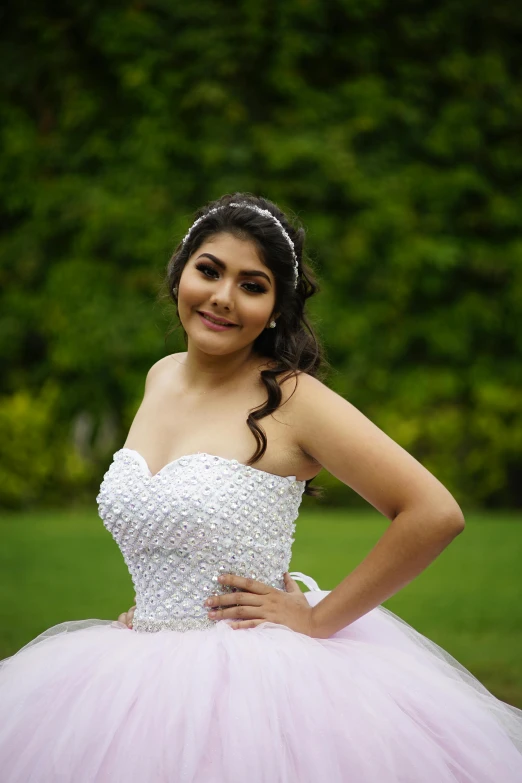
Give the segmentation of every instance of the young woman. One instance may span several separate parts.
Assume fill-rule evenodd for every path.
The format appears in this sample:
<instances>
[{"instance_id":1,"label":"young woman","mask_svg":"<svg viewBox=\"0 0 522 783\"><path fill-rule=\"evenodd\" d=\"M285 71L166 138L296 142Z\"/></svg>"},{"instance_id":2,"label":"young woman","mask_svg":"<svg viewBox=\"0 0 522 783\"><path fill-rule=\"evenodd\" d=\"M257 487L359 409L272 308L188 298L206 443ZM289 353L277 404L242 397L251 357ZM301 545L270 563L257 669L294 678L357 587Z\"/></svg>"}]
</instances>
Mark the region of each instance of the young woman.
<instances>
[{"instance_id":1,"label":"young woman","mask_svg":"<svg viewBox=\"0 0 522 783\"><path fill-rule=\"evenodd\" d=\"M115 454L97 495L100 516L121 550L136 589L136 607L118 620L73 621L52 627L2 663L0 670L0 766L2 783L116 783L245 783L519 783L522 779L522 712L498 700L452 657L380 604L418 576L464 528L462 512L453 497L426 469L346 401L320 381L321 351L305 314L305 300L318 289L303 256L304 234L272 202L246 194L233 194L203 207L168 265L167 283L186 336L187 351L162 358L147 374L144 398L124 445ZM320 590L312 578L288 571L300 501L322 466L346 483L390 520L387 530L367 557L331 592ZM311 589L303 594L293 576Z\"/></svg>"}]
</instances>

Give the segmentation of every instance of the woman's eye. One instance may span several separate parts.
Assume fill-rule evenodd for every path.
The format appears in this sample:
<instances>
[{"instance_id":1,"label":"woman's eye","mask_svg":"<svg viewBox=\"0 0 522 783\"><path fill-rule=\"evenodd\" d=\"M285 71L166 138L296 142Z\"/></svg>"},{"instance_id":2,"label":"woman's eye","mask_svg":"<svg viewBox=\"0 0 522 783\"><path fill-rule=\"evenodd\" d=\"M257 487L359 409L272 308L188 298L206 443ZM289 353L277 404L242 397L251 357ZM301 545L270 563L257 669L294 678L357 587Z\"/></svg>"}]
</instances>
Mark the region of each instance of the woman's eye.
<instances>
[{"instance_id":1,"label":"woman's eye","mask_svg":"<svg viewBox=\"0 0 522 783\"><path fill-rule=\"evenodd\" d=\"M251 282L243 284L250 287L245 289L251 293L266 293L266 288L259 284ZM197 269L207 276L207 272L213 273L213 275L217 275L217 270L213 267L207 264L202 263L196 265L196 269Z\"/></svg>"},{"instance_id":2,"label":"woman's eye","mask_svg":"<svg viewBox=\"0 0 522 783\"><path fill-rule=\"evenodd\" d=\"M256 283L245 283L245 286L253 286L253 290L252 288L246 289L248 290L255 293L265 293L266 289L262 286Z\"/></svg>"},{"instance_id":3,"label":"woman's eye","mask_svg":"<svg viewBox=\"0 0 522 783\"><path fill-rule=\"evenodd\" d=\"M196 264L196 269L205 273L205 272L209 271L215 273L217 273L215 269L213 267L206 264L198 264L197 266Z\"/></svg>"}]
</instances>

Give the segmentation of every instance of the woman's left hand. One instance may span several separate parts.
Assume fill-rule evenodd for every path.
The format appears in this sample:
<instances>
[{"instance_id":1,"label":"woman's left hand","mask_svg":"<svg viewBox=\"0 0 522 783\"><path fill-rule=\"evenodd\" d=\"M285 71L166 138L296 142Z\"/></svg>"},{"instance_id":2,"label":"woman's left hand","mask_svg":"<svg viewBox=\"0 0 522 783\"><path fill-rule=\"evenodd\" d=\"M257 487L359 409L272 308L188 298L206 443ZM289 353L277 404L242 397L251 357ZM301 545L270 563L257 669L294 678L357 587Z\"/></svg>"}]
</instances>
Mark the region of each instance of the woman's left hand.
<instances>
[{"instance_id":1,"label":"woman's left hand","mask_svg":"<svg viewBox=\"0 0 522 783\"><path fill-rule=\"evenodd\" d=\"M131 629L133 628L133 622L134 614L136 607L136 603L126 612L119 614L118 621L126 625ZM136 596L134 596L135 603L137 599Z\"/></svg>"},{"instance_id":2,"label":"woman's left hand","mask_svg":"<svg viewBox=\"0 0 522 783\"><path fill-rule=\"evenodd\" d=\"M227 574L219 577L219 584L239 588L239 591L211 596L204 604L209 608L209 618L213 620L232 619L236 620L230 624L233 629L252 628L266 621L284 625L297 632L312 636L312 608L296 583L286 571L284 575L285 592L253 579Z\"/></svg>"}]
</instances>

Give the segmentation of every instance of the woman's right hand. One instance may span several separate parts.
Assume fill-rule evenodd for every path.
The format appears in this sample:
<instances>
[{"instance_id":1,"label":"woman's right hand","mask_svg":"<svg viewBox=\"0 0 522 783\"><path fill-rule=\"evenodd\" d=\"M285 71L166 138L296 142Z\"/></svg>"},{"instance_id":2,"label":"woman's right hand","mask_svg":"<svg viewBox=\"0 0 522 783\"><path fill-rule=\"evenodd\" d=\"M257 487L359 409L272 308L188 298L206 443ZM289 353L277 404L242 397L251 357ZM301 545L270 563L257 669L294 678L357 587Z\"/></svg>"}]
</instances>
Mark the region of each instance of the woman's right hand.
<instances>
[{"instance_id":1,"label":"woman's right hand","mask_svg":"<svg viewBox=\"0 0 522 783\"><path fill-rule=\"evenodd\" d=\"M134 614L136 607L135 603L128 611L123 613L118 616L118 621L126 625L132 630L133 624L133 620ZM134 600L137 600L136 596L134 596Z\"/></svg>"}]
</instances>

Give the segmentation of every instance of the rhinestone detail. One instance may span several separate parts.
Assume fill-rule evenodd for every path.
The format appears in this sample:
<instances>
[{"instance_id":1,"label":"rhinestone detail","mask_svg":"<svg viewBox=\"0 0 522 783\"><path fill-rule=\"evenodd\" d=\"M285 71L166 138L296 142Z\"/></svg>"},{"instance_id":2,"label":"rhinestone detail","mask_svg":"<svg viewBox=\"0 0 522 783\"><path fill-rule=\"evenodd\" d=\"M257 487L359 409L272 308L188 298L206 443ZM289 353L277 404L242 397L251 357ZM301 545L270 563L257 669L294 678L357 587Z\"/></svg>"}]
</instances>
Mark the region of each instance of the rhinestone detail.
<instances>
[{"instance_id":1,"label":"rhinestone detail","mask_svg":"<svg viewBox=\"0 0 522 783\"><path fill-rule=\"evenodd\" d=\"M210 595L234 592L235 588L217 582L219 574L228 573L254 578L278 589L285 590L283 575L289 568L296 521L306 483L291 477L278 476L232 460L203 453L194 454L174 460L153 476L137 452L123 448L114 454L113 461L104 476L97 498L99 516L119 547L129 571L137 596L133 627L137 632L155 632L166 629L180 631L211 628L221 621L209 620L204 602Z\"/></svg>"},{"instance_id":2,"label":"rhinestone detail","mask_svg":"<svg viewBox=\"0 0 522 783\"><path fill-rule=\"evenodd\" d=\"M172 630L182 632L193 630L199 630L213 628L217 623L207 618L191 618L179 619L173 618L168 620L134 620L133 625L134 630L140 632L145 632L149 633L164 630Z\"/></svg>"}]
</instances>

